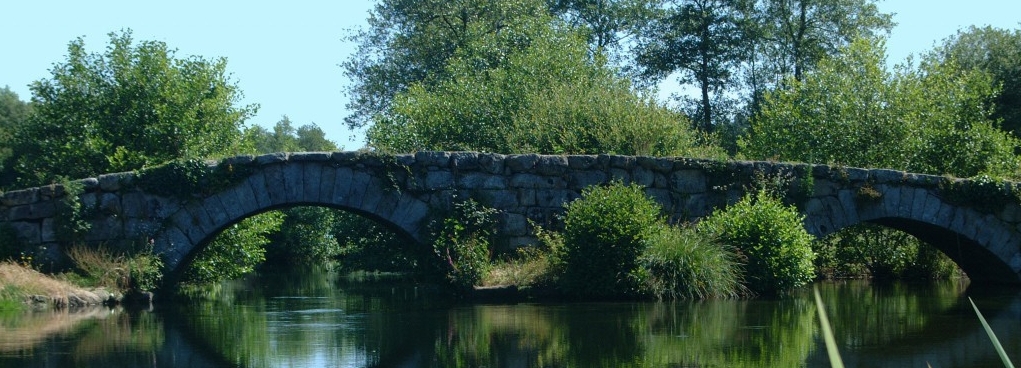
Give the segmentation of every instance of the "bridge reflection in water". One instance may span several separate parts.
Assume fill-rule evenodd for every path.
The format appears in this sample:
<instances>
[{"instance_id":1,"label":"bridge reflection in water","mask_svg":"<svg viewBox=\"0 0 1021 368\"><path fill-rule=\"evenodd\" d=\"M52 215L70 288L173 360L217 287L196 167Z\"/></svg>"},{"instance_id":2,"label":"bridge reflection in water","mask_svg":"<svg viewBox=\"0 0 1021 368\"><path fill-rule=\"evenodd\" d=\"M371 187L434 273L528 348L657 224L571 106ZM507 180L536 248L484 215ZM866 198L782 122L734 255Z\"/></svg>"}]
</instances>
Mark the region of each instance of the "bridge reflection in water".
<instances>
[{"instance_id":1,"label":"bridge reflection in water","mask_svg":"<svg viewBox=\"0 0 1021 368\"><path fill-rule=\"evenodd\" d=\"M0 366L77 366L81 367L138 366L370 366L645 366L798 367L828 366L812 299L807 292L782 300L734 300L663 303L652 302L484 305L432 298L421 286L390 281L373 283L351 282L332 273L319 273L309 277L268 276L251 280L234 291L226 290L213 301L191 303L137 312L119 311L73 319L48 316L4 318L0 335ZM850 367L938 366L943 367L996 367L1003 366L964 296L974 297L1014 361L1021 361L1021 296L1016 290L967 288L956 281L926 286L873 286L859 281L820 284L845 364ZM41 325L67 322L65 329L35 329ZM22 332L39 330L34 337Z\"/></svg>"}]
</instances>

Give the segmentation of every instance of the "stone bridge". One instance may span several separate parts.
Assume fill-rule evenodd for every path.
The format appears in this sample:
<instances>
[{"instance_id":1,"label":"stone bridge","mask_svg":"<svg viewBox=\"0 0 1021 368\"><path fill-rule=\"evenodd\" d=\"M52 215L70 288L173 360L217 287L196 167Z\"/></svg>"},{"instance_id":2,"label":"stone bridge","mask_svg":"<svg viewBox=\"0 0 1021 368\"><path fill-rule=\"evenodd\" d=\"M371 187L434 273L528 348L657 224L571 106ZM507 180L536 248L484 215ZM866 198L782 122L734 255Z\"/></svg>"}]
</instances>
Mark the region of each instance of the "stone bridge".
<instances>
[{"instance_id":1,"label":"stone bridge","mask_svg":"<svg viewBox=\"0 0 1021 368\"><path fill-rule=\"evenodd\" d=\"M211 237L240 220L265 211L301 205L318 205L342 209L372 218L415 241L424 241L424 229L432 215L449 208L456 198L472 198L501 211L498 233L506 249L534 244L533 223L556 229L565 203L579 197L583 188L616 180L639 185L664 208L673 221L695 220L740 199L749 189L764 182L777 184L804 215L804 227L818 238L860 223L873 223L907 232L948 254L975 282L1021 283L1021 214L1017 184L922 175L882 169L871 170L819 165L601 155L509 155L466 152L423 152L398 156L353 152L304 152L231 157L216 163L189 162L129 173L108 174L78 181L68 187L55 185L8 192L0 196L0 234L15 235L21 243L55 259L62 258L61 244L73 242L102 243L112 247L150 243L163 259L171 279L185 268Z\"/></svg>"}]
</instances>

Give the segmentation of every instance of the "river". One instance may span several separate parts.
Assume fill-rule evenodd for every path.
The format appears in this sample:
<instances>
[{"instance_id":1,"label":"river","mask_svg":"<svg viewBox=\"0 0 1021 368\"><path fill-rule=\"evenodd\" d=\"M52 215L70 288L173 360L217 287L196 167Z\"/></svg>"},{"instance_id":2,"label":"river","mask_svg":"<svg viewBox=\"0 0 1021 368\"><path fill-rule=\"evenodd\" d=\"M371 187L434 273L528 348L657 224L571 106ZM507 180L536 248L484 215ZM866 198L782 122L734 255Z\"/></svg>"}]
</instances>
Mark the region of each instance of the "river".
<instances>
[{"instance_id":1,"label":"river","mask_svg":"<svg viewBox=\"0 0 1021 368\"><path fill-rule=\"evenodd\" d=\"M829 367L810 288L783 299L589 303L472 303L437 297L430 288L395 279L361 277L357 280L329 271L316 270L299 273L261 275L222 286L213 301L161 304L150 310L97 309L74 313L54 312L0 316L0 367L621 367ZM966 298L971 295L988 320L1014 362L1021 362L1021 293L1014 289L969 287L966 279L925 285L893 284L879 286L860 281L818 283L846 367L1003 367Z\"/></svg>"}]
</instances>

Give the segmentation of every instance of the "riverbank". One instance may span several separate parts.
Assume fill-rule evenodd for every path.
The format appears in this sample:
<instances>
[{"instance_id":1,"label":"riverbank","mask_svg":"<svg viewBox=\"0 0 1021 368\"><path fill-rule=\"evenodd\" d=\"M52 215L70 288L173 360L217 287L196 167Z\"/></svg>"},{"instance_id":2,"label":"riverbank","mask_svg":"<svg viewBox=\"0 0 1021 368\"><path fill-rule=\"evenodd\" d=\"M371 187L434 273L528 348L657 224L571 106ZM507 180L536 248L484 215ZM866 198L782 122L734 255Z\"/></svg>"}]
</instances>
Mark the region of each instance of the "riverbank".
<instances>
[{"instance_id":1,"label":"riverbank","mask_svg":"<svg viewBox=\"0 0 1021 368\"><path fill-rule=\"evenodd\" d=\"M104 288L86 289L54 276L47 275L33 269L14 262L1 262L0 267L0 310L74 309L92 306L117 304L123 302L123 295L117 291L110 291Z\"/></svg>"}]
</instances>

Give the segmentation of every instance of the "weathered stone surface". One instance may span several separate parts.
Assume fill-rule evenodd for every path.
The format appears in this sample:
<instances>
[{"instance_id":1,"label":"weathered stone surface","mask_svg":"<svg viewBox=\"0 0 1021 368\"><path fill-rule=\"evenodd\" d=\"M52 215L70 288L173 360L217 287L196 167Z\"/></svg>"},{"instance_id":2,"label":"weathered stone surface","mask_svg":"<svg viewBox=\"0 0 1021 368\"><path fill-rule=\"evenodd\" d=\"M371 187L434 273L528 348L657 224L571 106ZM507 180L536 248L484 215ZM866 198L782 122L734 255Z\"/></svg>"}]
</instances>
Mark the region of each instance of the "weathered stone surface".
<instances>
[{"instance_id":1,"label":"weathered stone surface","mask_svg":"<svg viewBox=\"0 0 1021 368\"><path fill-rule=\"evenodd\" d=\"M484 173L476 172L474 173L469 173L462 176L457 180L457 187L464 189L507 189L507 180L506 176L500 175L495 175Z\"/></svg>"},{"instance_id":2,"label":"weathered stone surface","mask_svg":"<svg viewBox=\"0 0 1021 368\"><path fill-rule=\"evenodd\" d=\"M293 153L289 154L288 159L295 162L307 162L326 161L332 159L332 152L300 152L298 153Z\"/></svg>"},{"instance_id":3,"label":"weathered stone surface","mask_svg":"<svg viewBox=\"0 0 1021 368\"><path fill-rule=\"evenodd\" d=\"M320 202L320 191L322 169L322 165L305 165L303 172L303 191L304 193L303 200L310 202Z\"/></svg>"},{"instance_id":4,"label":"weathered stone surface","mask_svg":"<svg viewBox=\"0 0 1021 368\"><path fill-rule=\"evenodd\" d=\"M303 173L305 165L293 163L288 163L282 167L285 193L285 201L288 203L299 203L304 201L304 188L303 181L304 175Z\"/></svg>"},{"instance_id":5,"label":"weathered stone surface","mask_svg":"<svg viewBox=\"0 0 1021 368\"><path fill-rule=\"evenodd\" d=\"M56 213L56 208L53 202L41 202L13 207L8 214L8 221L34 220L53 217Z\"/></svg>"},{"instance_id":6,"label":"weathered stone surface","mask_svg":"<svg viewBox=\"0 0 1021 368\"><path fill-rule=\"evenodd\" d=\"M670 178L670 186L672 190L682 193L690 194L695 193L701 193L706 191L706 178L703 172L696 170L681 170L673 173Z\"/></svg>"},{"instance_id":7,"label":"weathered stone surface","mask_svg":"<svg viewBox=\"0 0 1021 368\"><path fill-rule=\"evenodd\" d=\"M454 184L454 174L448 171L430 171L426 173L425 182L425 189L430 190L453 188Z\"/></svg>"},{"instance_id":8,"label":"weathered stone surface","mask_svg":"<svg viewBox=\"0 0 1021 368\"><path fill-rule=\"evenodd\" d=\"M505 166L512 172L523 172L531 170L539 160L539 155L533 154L526 154L522 155L510 155L505 158Z\"/></svg>"},{"instance_id":9,"label":"weathered stone surface","mask_svg":"<svg viewBox=\"0 0 1021 368\"><path fill-rule=\"evenodd\" d=\"M520 214L508 213L503 215L503 230L501 234L503 236L523 236L528 235L529 228L527 218Z\"/></svg>"},{"instance_id":10,"label":"weathered stone surface","mask_svg":"<svg viewBox=\"0 0 1021 368\"><path fill-rule=\"evenodd\" d=\"M609 181L608 175L604 171L588 170L582 171L575 171L571 174L571 178L569 187L576 190L580 190L593 185L597 185L605 183Z\"/></svg>"},{"instance_id":11,"label":"weathered stone surface","mask_svg":"<svg viewBox=\"0 0 1021 368\"><path fill-rule=\"evenodd\" d=\"M417 152L415 155L415 160L417 164L427 167L441 167L445 168L448 167L451 157L451 153L447 152Z\"/></svg>"},{"instance_id":12,"label":"weathered stone surface","mask_svg":"<svg viewBox=\"0 0 1021 368\"><path fill-rule=\"evenodd\" d=\"M272 153L258 156L255 158L255 162L260 165L264 165L276 163L281 163L287 161L287 153Z\"/></svg>"},{"instance_id":13,"label":"weathered stone surface","mask_svg":"<svg viewBox=\"0 0 1021 368\"><path fill-rule=\"evenodd\" d=\"M905 173L901 171L892 170L884 169L875 169L870 171L870 176L876 184L898 184L902 182L905 177Z\"/></svg>"},{"instance_id":14,"label":"weathered stone surface","mask_svg":"<svg viewBox=\"0 0 1021 368\"><path fill-rule=\"evenodd\" d=\"M573 155L567 156L568 164L569 168L573 170L586 170L593 167L597 160L597 156L589 155Z\"/></svg>"},{"instance_id":15,"label":"weathered stone surface","mask_svg":"<svg viewBox=\"0 0 1021 368\"><path fill-rule=\"evenodd\" d=\"M452 167L456 170L475 170L480 167L478 153L474 152L455 152L451 154Z\"/></svg>"},{"instance_id":16,"label":"weathered stone surface","mask_svg":"<svg viewBox=\"0 0 1021 368\"><path fill-rule=\"evenodd\" d=\"M39 199L39 188L32 188L28 189L5 192L0 200L0 204L7 206L18 206L31 204L37 202Z\"/></svg>"},{"instance_id":17,"label":"weathered stone surface","mask_svg":"<svg viewBox=\"0 0 1021 368\"><path fill-rule=\"evenodd\" d=\"M486 154L488 155L483 155L478 158L480 166L484 173L493 174L502 174L504 169L505 155L499 154Z\"/></svg>"},{"instance_id":18,"label":"weathered stone surface","mask_svg":"<svg viewBox=\"0 0 1021 368\"><path fill-rule=\"evenodd\" d=\"M533 174L514 174L510 180L510 186L517 188L566 188L566 183L562 178L552 177L546 177Z\"/></svg>"},{"instance_id":19,"label":"weathered stone surface","mask_svg":"<svg viewBox=\"0 0 1021 368\"><path fill-rule=\"evenodd\" d=\"M534 170L537 173L544 176L560 176L565 174L569 169L569 164L567 158L564 156L540 156L539 160L536 162Z\"/></svg>"}]
</instances>

